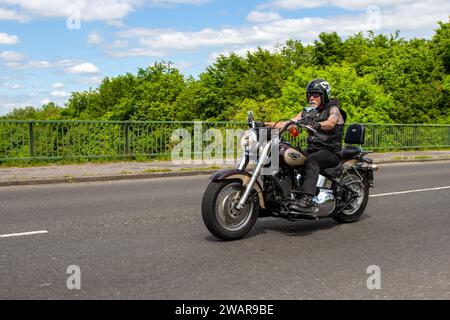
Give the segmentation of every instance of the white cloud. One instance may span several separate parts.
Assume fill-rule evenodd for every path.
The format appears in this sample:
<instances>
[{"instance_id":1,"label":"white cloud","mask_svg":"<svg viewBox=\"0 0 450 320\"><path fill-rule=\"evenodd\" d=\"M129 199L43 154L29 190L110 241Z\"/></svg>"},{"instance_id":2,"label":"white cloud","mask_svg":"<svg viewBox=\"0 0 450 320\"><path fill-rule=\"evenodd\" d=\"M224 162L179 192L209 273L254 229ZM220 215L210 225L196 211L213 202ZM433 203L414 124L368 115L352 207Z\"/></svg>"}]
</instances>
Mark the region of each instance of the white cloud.
<instances>
[{"instance_id":1,"label":"white cloud","mask_svg":"<svg viewBox=\"0 0 450 320\"><path fill-rule=\"evenodd\" d=\"M17 12L18 11L8 9L0 8L0 20L12 20L20 22L25 22L29 20L29 18L28 16Z\"/></svg>"},{"instance_id":2,"label":"white cloud","mask_svg":"<svg viewBox=\"0 0 450 320\"><path fill-rule=\"evenodd\" d=\"M129 46L130 45L129 41L125 40L115 40L110 47L113 48L125 48Z\"/></svg>"},{"instance_id":3,"label":"white cloud","mask_svg":"<svg viewBox=\"0 0 450 320\"><path fill-rule=\"evenodd\" d=\"M95 76L91 77L84 77L75 81L78 83L88 85L98 85L102 83L103 79L103 78L98 76Z\"/></svg>"},{"instance_id":4,"label":"white cloud","mask_svg":"<svg viewBox=\"0 0 450 320\"><path fill-rule=\"evenodd\" d=\"M68 73L83 74L87 74L98 73L99 69L98 67L91 63L82 63L66 69Z\"/></svg>"},{"instance_id":5,"label":"white cloud","mask_svg":"<svg viewBox=\"0 0 450 320\"><path fill-rule=\"evenodd\" d=\"M181 4L184 5L199 5L204 4L210 2L210 0L147 0L147 3L151 5L163 7L174 7Z\"/></svg>"},{"instance_id":6,"label":"white cloud","mask_svg":"<svg viewBox=\"0 0 450 320\"><path fill-rule=\"evenodd\" d=\"M47 104L48 104L52 101L48 98L45 98L41 100L40 103L40 104L44 105Z\"/></svg>"},{"instance_id":7,"label":"white cloud","mask_svg":"<svg viewBox=\"0 0 450 320\"><path fill-rule=\"evenodd\" d=\"M68 93L64 91L60 91L56 90L57 91L53 91L50 95L53 97L56 97L61 98L68 97L69 95Z\"/></svg>"},{"instance_id":8,"label":"white cloud","mask_svg":"<svg viewBox=\"0 0 450 320\"><path fill-rule=\"evenodd\" d=\"M20 7L23 11L32 16L39 17L59 17L68 18L78 11L83 21L91 21L98 20L103 21L121 19L134 11L135 7L133 3L138 2L131 0L95 0L91 1L81 0L80 1L66 0L51 1L45 0L36 0L32 1L26 0L0 0L1 3Z\"/></svg>"},{"instance_id":9,"label":"white cloud","mask_svg":"<svg viewBox=\"0 0 450 320\"><path fill-rule=\"evenodd\" d=\"M78 64L82 63L82 61L80 60L65 59L57 61L53 63L52 62L52 67L57 68L66 68L71 67Z\"/></svg>"},{"instance_id":10,"label":"white cloud","mask_svg":"<svg viewBox=\"0 0 450 320\"><path fill-rule=\"evenodd\" d=\"M116 52L110 55L115 57L153 55L169 55L184 52L195 52L202 49L219 50L238 50L243 48L272 45L283 43L289 39L297 39L305 43L312 43L321 32L331 32L336 31L341 36L345 37L361 31L366 31L370 29L385 33L393 32L399 29L402 36L405 34L417 37L429 37L437 26L437 21L447 21L450 10L450 2L446 0L426 0L413 3L409 0L401 0L384 8L380 8L378 25L373 24L373 14L366 10L356 13L325 18L319 17L309 17L271 21L249 26L217 29L207 28L197 31L185 31L137 28L126 30L118 34L117 36L135 39L142 47L129 49L124 52ZM336 3L342 5L353 2L341 0ZM295 1L299 5L308 5L303 1ZM284 5L294 4L294 1L286 1ZM318 4L329 3L320 0ZM388 3L381 0L377 3ZM352 8L358 7L353 3ZM364 4L371 2L364 0Z\"/></svg>"},{"instance_id":11,"label":"white cloud","mask_svg":"<svg viewBox=\"0 0 450 320\"><path fill-rule=\"evenodd\" d=\"M2 84L2 86L6 88L15 90L20 89L23 87L19 84L13 84L5 82L5 83Z\"/></svg>"},{"instance_id":12,"label":"white cloud","mask_svg":"<svg viewBox=\"0 0 450 320\"><path fill-rule=\"evenodd\" d=\"M12 69L19 70L31 70L36 69L38 70L54 68L55 69L60 69L69 68L81 63L81 60L75 60L65 59L53 62L51 62L44 60L34 60L26 62L21 60L13 60L14 55L10 53L4 56L12 59L6 61L5 66Z\"/></svg>"},{"instance_id":13,"label":"white cloud","mask_svg":"<svg viewBox=\"0 0 450 320\"><path fill-rule=\"evenodd\" d=\"M13 51L4 51L0 53L0 58L6 61L20 61L24 59L24 55Z\"/></svg>"},{"instance_id":14,"label":"white cloud","mask_svg":"<svg viewBox=\"0 0 450 320\"><path fill-rule=\"evenodd\" d=\"M204 47L211 47L225 45L244 45L248 39L249 34L245 34L247 30L241 30L228 28L219 30L216 30L209 28L196 32L185 32L177 31L179 32L161 34L151 37L147 37L139 39L139 42L143 45L147 47L163 50L165 49L184 50L195 50Z\"/></svg>"},{"instance_id":15,"label":"white cloud","mask_svg":"<svg viewBox=\"0 0 450 320\"><path fill-rule=\"evenodd\" d=\"M5 114L11 111L15 108L19 108L28 106L32 106L35 104L32 102L36 100L36 95L32 94L19 94L15 93L13 94L0 94L0 115Z\"/></svg>"},{"instance_id":16,"label":"white cloud","mask_svg":"<svg viewBox=\"0 0 450 320\"><path fill-rule=\"evenodd\" d=\"M116 50L109 51L107 54L112 57L116 58L135 57L160 57L165 56L166 52L156 49L140 48L133 48L129 49L120 51Z\"/></svg>"},{"instance_id":17,"label":"white cloud","mask_svg":"<svg viewBox=\"0 0 450 320\"><path fill-rule=\"evenodd\" d=\"M13 61L14 62L6 62L5 65L7 68L16 69L24 69L23 67L24 65L22 63Z\"/></svg>"},{"instance_id":18,"label":"white cloud","mask_svg":"<svg viewBox=\"0 0 450 320\"><path fill-rule=\"evenodd\" d=\"M176 30L174 29L156 29L136 28L132 28L130 29L118 32L119 37L124 38L131 38L146 37L150 37L159 35L159 34L176 32Z\"/></svg>"},{"instance_id":19,"label":"white cloud","mask_svg":"<svg viewBox=\"0 0 450 320\"><path fill-rule=\"evenodd\" d=\"M51 67L51 63L47 61L43 60L39 61L30 61L25 63L20 60L16 61L12 60L14 61L9 61L5 63L5 66L12 69L20 70L41 69L47 69Z\"/></svg>"},{"instance_id":20,"label":"white cloud","mask_svg":"<svg viewBox=\"0 0 450 320\"><path fill-rule=\"evenodd\" d=\"M394 7L401 4L418 2L415 0L394 0L396 1L388 0L360 0L356 1L352 0L317 0L313 1L307 0L275 0L262 4L256 7L262 9L268 8L272 8L290 10L296 10L305 8L336 7L349 10L359 10L364 9L371 6Z\"/></svg>"},{"instance_id":21,"label":"white cloud","mask_svg":"<svg viewBox=\"0 0 450 320\"><path fill-rule=\"evenodd\" d=\"M236 48L226 48L225 50L212 52L209 56L208 59L208 64L212 64L216 61L218 57L222 55L224 56L228 56L232 53L233 53L239 56L244 57L249 53L253 53L257 51L258 47L238 47ZM272 53L276 51L276 50L273 45L266 45L262 46L259 46L261 49L270 51Z\"/></svg>"},{"instance_id":22,"label":"white cloud","mask_svg":"<svg viewBox=\"0 0 450 320\"><path fill-rule=\"evenodd\" d=\"M97 33L95 32L88 34L88 38L87 43L90 44L99 44L103 42L103 41L102 37Z\"/></svg>"},{"instance_id":23,"label":"white cloud","mask_svg":"<svg viewBox=\"0 0 450 320\"><path fill-rule=\"evenodd\" d=\"M247 17L247 21L248 21L252 23L262 23L280 20L283 18L276 12L267 12L255 11L251 11Z\"/></svg>"},{"instance_id":24,"label":"white cloud","mask_svg":"<svg viewBox=\"0 0 450 320\"><path fill-rule=\"evenodd\" d=\"M151 0L148 2L155 4L165 4L163 3L170 4L188 4L192 5L208 3L211 0Z\"/></svg>"},{"instance_id":25,"label":"white cloud","mask_svg":"<svg viewBox=\"0 0 450 320\"><path fill-rule=\"evenodd\" d=\"M182 62L178 62L174 63L174 67L179 70L182 71L188 70L189 69L195 66L196 65L192 62L188 61L180 61Z\"/></svg>"},{"instance_id":26,"label":"white cloud","mask_svg":"<svg viewBox=\"0 0 450 320\"><path fill-rule=\"evenodd\" d=\"M450 14L450 2L441 0L429 0L427 1L420 1L412 3L403 3L397 6L381 11L381 28L387 30L392 30L399 29L402 31L414 31L419 37L422 32L432 34L438 26L436 21L448 21Z\"/></svg>"},{"instance_id":27,"label":"white cloud","mask_svg":"<svg viewBox=\"0 0 450 320\"><path fill-rule=\"evenodd\" d=\"M64 105L65 101L67 101L67 97L63 98L56 97L54 98L50 97L50 95L43 93L18 93L14 92L9 94L0 94L0 115L6 114L11 111L15 108L23 108L29 106L39 107L52 101L60 105Z\"/></svg>"},{"instance_id":28,"label":"white cloud","mask_svg":"<svg viewBox=\"0 0 450 320\"><path fill-rule=\"evenodd\" d=\"M110 20L106 21L106 24L110 26L120 28L125 26L125 25L122 20Z\"/></svg>"},{"instance_id":29,"label":"white cloud","mask_svg":"<svg viewBox=\"0 0 450 320\"><path fill-rule=\"evenodd\" d=\"M70 0L60 0L56 1L42 0L0 0L0 4L13 7L5 9L4 16L16 20L27 20L31 17L51 17L68 18L79 14L82 21L105 21L109 24L120 25L122 19L140 7L147 5L152 5L169 7L173 7L180 4L188 4L193 5L204 4L210 0L90 0L80 0L76 1ZM18 7L25 13L19 14L12 9Z\"/></svg>"},{"instance_id":30,"label":"white cloud","mask_svg":"<svg viewBox=\"0 0 450 320\"><path fill-rule=\"evenodd\" d=\"M0 33L0 45L13 45L19 43L19 39L18 37L14 35L10 35L6 33Z\"/></svg>"},{"instance_id":31,"label":"white cloud","mask_svg":"<svg viewBox=\"0 0 450 320\"><path fill-rule=\"evenodd\" d=\"M39 61L30 61L28 65L31 69L46 69L51 67L51 63L47 61L43 60Z\"/></svg>"},{"instance_id":32,"label":"white cloud","mask_svg":"<svg viewBox=\"0 0 450 320\"><path fill-rule=\"evenodd\" d=\"M64 88L65 85L62 83L54 83L52 86L53 89L60 89Z\"/></svg>"}]
</instances>

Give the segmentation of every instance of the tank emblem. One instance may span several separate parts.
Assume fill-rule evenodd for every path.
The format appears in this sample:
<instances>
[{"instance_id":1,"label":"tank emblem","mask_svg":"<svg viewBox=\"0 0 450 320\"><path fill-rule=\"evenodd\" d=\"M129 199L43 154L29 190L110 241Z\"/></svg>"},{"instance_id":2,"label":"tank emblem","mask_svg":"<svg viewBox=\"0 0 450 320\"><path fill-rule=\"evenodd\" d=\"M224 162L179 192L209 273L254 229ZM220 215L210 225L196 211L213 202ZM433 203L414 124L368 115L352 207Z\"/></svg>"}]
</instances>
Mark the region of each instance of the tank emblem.
<instances>
[{"instance_id":1,"label":"tank emblem","mask_svg":"<svg viewBox=\"0 0 450 320\"><path fill-rule=\"evenodd\" d=\"M288 153L288 155L291 159L296 160L300 158L300 154L298 153Z\"/></svg>"}]
</instances>

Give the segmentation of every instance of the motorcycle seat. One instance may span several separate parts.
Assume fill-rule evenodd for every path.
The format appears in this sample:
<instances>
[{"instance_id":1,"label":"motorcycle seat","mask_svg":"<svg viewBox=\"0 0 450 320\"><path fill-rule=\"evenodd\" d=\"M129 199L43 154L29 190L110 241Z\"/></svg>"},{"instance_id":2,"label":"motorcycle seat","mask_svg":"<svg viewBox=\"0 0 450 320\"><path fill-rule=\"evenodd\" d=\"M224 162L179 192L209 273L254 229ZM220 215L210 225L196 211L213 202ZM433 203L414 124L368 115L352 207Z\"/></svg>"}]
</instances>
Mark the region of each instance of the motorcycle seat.
<instances>
[{"instance_id":1,"label":"motorcycle seat","mask_svg":"<svg viewBox=\"0 0 450 320\"><path fill-rule=\"evenodd\" d=\"M320 174L326 176L337 178L341 176L344 168L342 163L340 161L339 164L336 166L331 168L323 169L320 170Z\"/></svg>"},{"instance_id":2,"label":"motorcycle seat","mask_svg":"<svg viewBox=\"0 0 450 320\"><path fill-rule=\"evenodd\" d=\"M342 149L340 154L341 158L343 161L347 160L352 159L359 155L361 152L360 148L347 145L349 146L346 146Z\"/></svg>"}]
</instances>

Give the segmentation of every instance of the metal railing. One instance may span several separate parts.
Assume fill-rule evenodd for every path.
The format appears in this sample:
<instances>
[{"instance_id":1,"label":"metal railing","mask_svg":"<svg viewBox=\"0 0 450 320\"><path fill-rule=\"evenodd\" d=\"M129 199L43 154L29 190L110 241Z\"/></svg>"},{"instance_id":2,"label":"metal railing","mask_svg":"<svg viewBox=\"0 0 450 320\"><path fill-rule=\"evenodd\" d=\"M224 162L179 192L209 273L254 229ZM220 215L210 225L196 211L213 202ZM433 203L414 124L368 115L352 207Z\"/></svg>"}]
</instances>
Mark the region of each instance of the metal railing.
<instances>
[{"instance_id":1,"label":"metal railing","mask_svg":"<svg viewBox=\"0 0 450 320\"><path fill-rule=\"evenodd\" d=\"M206 147L216 140L204 134L209 129L216 129L213 131L224 139L230 139L233 145L222 143L225 153L233 156L238 142L238 134L235 130L241 131L247 128L246 123L238 122L165 122L161 121L143 122L89 121L36 121L0 120L0 161L33 160L84 159L109 158L158 158L170 155L174 147L181 142L172 138L176 129L191 137L192 155L196 150L196 143ZM367 150L398 150L428 148L450 148L450 125L365 124L366 130L366 138L363 148ZM307 135L303 134L299 137L294 139L289 136L285 137L294 144L300 146L305 145Z\"/></svg>"}]
</instances>

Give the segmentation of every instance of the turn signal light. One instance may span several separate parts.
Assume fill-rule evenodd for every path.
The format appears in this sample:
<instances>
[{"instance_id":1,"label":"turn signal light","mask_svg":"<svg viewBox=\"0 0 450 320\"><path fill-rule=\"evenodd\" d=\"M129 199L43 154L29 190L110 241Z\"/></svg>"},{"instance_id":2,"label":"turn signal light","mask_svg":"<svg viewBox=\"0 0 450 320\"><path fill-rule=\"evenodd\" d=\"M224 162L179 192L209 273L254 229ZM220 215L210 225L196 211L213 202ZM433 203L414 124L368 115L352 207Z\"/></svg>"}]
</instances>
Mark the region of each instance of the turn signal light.
<instances>
[{"instance_id":1,"label":"turn signal light","mask_svg":"<svg viewBox=\"0 0 450 320\"><path fill-rule=\"evenodd\" d=\"M297 128L296 127L292 127L291 126L290 131L291 136L295 138L296 137L299 135L299 132Z\"/></svg>"}]
</instances>

